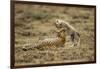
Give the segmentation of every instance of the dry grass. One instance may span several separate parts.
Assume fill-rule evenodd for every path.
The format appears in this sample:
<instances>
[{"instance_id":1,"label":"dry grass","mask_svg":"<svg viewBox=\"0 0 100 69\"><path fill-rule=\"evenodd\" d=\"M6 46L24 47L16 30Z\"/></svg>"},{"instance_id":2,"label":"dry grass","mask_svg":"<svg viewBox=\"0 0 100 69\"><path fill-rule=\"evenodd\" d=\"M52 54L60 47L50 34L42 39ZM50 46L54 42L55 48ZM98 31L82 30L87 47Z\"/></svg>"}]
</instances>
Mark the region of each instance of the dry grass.
<instances>
[{"instance_id":1,"label":"dry grass","mask_svg":"<svg viewBox=\"0 0 100 69\"><path fill-rule=\"evenodd\" d=\"M18 4L16 4L15 9L15 65L25 65L34 64L32 65L38 64L42 64L61 63L65 62L66 63L73 62L90 61L94 61L94 41L95 43L94 36L94 8L75 7L70 7L66 6L62 7L58 6L54 6L36 5ZM55 19L59 19L57 18L62 19L67 21L79 31L81 35L81 43L79 47L70 47L70 40L68 34L66 38L67 39L66 42L65 47L61 47L48 49L34 49L26 51L24 51L23 52L22 47L28 45L26 46L30 46L32 45L39 40L41 40L45 38L51 37L55 37L56 33L55 32L56 28L54 25Z\"/></svg>"}]
</instances>

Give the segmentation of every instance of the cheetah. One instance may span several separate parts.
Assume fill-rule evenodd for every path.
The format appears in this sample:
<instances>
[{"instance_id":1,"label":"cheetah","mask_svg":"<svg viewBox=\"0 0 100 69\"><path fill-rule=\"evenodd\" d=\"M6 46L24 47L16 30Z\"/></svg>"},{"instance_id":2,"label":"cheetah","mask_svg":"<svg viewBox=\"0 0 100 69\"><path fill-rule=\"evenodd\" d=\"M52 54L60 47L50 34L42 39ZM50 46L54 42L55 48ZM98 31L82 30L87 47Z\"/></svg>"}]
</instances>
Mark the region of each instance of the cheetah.
<instances>
[{"instance_id":1,"label":"cheetah","mask_svg":"<svg viewBox=\"0 0 100 69\"><path fill-rule=\"evenodd\" d=\"M36 48L47 47L51 48L49 47L59 47L60 46L61 47L62 45L63 47L66 41L65 29L64 28L60 28L62 29L56 30L57 36L53 38L48 38L41 40L40 40L36 43L30 47L31 46L27 46L23 47L23 50L28 50L29 49Z\"/></svg>"},{"instance_id":2,"label":"cheetah","mask_svg":"<svg viewBox=\"0 0 100 69\"><path fill-rule=\"evenodd\" d=\"M62 28L66 29L66 31L70 36L72 43L73 43L71 47L75 46L79 46L80 44L80 33L72 26L67 22L60 19L56 19L55 25L57 29L61 29Z\"/></svg>"}]
</instances>

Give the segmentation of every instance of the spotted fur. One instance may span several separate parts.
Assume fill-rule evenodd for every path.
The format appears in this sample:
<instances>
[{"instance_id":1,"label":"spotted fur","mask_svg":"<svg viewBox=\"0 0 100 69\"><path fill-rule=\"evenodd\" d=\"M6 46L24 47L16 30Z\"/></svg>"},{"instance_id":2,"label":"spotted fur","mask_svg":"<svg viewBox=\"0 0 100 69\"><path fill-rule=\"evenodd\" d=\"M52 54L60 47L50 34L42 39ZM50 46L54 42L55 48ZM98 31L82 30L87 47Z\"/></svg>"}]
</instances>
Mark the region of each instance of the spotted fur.
<instances>
[{"instance_id":1,"label":"spotted fur","mask_svg":"<svg viewBox=\"0 0 100 69\"><path fill-rule=\"evenodd\" d=\"M49 47L47 48L54 47L64 46L66 39L65 40L66 36L65 33L65 29L61 28L62 29L57 30L57 36L54 38L47 38L43 40L40 40L32 46L24 47L23 50L35 48L40 48L43 47L41 48L45 47Z\"/></svg>"},{"instance_id":2,"label":"spotted fur","mask_svg":"<svg viewBox=\"0 0 100 69\"><path fill-rule=\"evenodd\" d=\"M66 29L66 32L70 35L71 39L71 40L73 43L72 47L73 46L77 46L76 45L78 46L80 43L80 35L78 31L71 25L67 22L60 19L56 19L55 25L57 29L61 29L62 28Z\"/></svg>"}]
</instances>

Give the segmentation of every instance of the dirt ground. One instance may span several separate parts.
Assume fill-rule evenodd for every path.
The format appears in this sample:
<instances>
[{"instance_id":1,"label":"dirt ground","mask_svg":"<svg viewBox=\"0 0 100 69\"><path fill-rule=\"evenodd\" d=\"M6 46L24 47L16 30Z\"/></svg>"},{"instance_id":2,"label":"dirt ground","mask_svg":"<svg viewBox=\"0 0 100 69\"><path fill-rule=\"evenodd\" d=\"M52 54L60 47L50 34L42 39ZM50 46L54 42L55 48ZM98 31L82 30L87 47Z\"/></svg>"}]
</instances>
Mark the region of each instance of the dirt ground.
<instances>
[{"instance_id":1,"label":"dirt ground","mask_svg":"<svg viewBox=\"0 0 100 69\"><path fill-rule=\"evenodd\" d=\"M21 65L28 65L33 64L31 65L40 64L44 64L61 63L66 63L77 62L94 61L94 50L95 44L94 46L95 41L94 37L94 8L78 7L64 6L60 6L42 5L38 5L20 4L16 4L15 7L15 64L16 66ZM70 42L69 35L66 35L66 43L64 47L51 48L43 49L36 49L28 50L26 51L22 50L22 47L27 45L28 46L34 45L38 40L41 40L45 38L51 37L55 37L56 36L55 29L56 31L56 27L54 25L55 19L61 19L67 21L74 27L78 30L81 36L81 41L80 46L72 47L70 47Z\"/></svg>"}]
</instances>

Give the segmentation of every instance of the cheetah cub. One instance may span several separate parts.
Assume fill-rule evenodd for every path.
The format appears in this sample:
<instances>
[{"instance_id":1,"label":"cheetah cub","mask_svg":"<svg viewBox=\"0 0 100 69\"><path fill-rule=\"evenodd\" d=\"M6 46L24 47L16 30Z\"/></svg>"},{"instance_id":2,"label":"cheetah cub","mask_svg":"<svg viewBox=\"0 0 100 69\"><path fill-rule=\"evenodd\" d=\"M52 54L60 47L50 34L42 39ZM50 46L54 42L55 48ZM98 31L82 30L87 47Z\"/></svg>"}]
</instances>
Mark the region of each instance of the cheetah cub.
<instances>
[{"instance_id":1,"label":"cheetah cub","mask_svg":"<svg viewBox=\"0 0 100 69\"><path fill-rule=\"evenodd\" d=\"M71 40L73 43L71 47L75 46L79 46L80 44L80 33L71 25L67 22L60 19L56 19L55 25L57 29L59 29L64 28L66 31L69 36L70 34Z\"/></svg>"}]
</instances>

